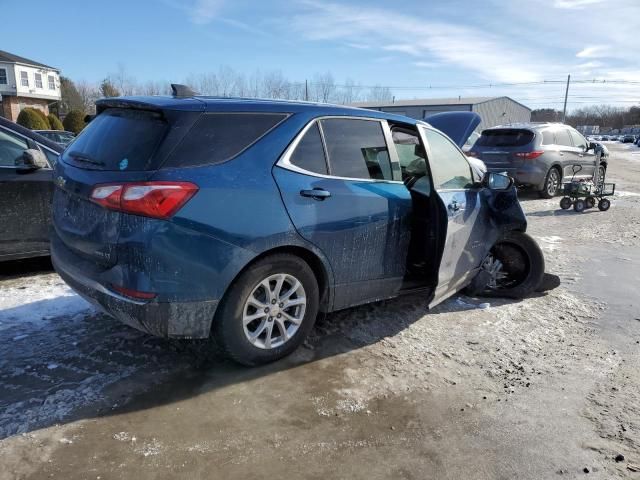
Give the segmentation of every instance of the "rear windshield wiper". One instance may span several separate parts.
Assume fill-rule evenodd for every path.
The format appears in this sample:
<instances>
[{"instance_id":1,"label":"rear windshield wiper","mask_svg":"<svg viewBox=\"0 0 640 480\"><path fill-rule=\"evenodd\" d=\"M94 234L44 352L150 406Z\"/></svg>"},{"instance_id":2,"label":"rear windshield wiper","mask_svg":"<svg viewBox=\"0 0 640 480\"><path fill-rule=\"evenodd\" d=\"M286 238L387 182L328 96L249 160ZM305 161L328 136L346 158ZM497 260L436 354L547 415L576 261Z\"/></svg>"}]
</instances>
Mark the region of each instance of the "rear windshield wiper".
<instances>
[{"instance_id":1,"label":"rear windshield wiper","mask_svg":"<svg viewBox=\"0 0 640 480\"><path fill-rule=\"evenodd\" d=\"M92 164L98 166L104 166L105 164L104 162L94 159L91 157L85 154L80 152L72 151L73 152L69 152L69 156L70 156L76 160L82 162Z\"/></svg>"}]
</instances>

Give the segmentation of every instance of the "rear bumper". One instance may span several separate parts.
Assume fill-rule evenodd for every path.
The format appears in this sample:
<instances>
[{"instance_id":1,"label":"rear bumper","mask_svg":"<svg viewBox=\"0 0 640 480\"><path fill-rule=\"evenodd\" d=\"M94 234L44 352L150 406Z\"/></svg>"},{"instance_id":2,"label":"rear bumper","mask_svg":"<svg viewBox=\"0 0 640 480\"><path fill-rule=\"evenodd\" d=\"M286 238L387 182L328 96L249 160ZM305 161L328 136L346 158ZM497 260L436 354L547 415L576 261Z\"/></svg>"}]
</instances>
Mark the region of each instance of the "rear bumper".
<instances>
[{"instance_id":1,"label":"rear bumper","mask_svg":"<svg viewBox=\"0 0 640 480\"><path fill-rule=\"evenodd\" d=\"M131 299L120 295L112 291L85 273L86 269L81 268L81 259L77 262L71 262L68 257L70 253L58 242L52 242L51 251L51 257L54 268L67 284L81 296L101 310L125 324L155 336L177 338L205 338L209 336L211 323L219 302L214 300L191 302L148 302Z\"/></svg>"},{"instance_id":2,"label":"rear bumper","mask_svg":"<svg viewBox=\"0 0 640 480\"><path fill-rule=\"evenodd\" d=\"M531 186L538 189L543 189L547 171L542 167L535 165L526 165L528 166L510 167L487 167L488 171L499 173L505 172L515 180L516 185L521 186Z\"/></svg>"}]
</instances>

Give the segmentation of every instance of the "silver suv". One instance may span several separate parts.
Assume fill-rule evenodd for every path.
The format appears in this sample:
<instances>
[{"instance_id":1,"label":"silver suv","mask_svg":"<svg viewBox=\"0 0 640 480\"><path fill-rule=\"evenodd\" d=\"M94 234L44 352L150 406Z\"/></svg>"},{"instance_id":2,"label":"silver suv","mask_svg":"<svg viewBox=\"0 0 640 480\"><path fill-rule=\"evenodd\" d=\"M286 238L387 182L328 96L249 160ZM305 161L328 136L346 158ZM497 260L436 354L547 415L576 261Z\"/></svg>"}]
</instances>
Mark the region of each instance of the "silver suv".
<instances>
[{"instance_id":1,"label":"silver suv","mask_svg":"<svg viewBox=\"0 0 640 480\"><path fill-rule=\"evenodd\" d=\"M557 194L563 182L568 182L575 174L575 179L590 179L596 172L599 178L604 178L608 161L595 150L595 144L591 143L575 129L567 125L556 123L524 123L493 127L484 131L467 154L481 159L486 165L489 171L506 172L513 177L519 186L531 187L538 191L543 198L551 198Z\"/></svg>"}]
</instances>

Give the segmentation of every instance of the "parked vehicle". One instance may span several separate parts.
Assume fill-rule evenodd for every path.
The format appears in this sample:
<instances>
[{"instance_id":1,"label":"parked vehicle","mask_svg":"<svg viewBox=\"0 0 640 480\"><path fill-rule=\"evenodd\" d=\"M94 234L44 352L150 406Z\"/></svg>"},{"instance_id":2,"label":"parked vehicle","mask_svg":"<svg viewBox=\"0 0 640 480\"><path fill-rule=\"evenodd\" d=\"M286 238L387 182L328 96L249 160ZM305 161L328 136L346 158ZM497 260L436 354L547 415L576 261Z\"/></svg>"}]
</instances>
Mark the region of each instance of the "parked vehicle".
<instances>
[{"instance_id":1,"label":"parked vehicle","mask_svg":"<svg viewBox=\"0 0 640 480\"><path fill-rule=\"evenodd\" d=\"M30 130L0 117L0 207L2 228L0 228L0 261L47 255L49 251L48 231L50 226L50 212L53 190L52 168L55 164L62 147Z\"/></svg>"},{"instance_id":2,"label":"parked vehicle","mask_svg":"<svg viewBox=\"0 0 640 480\"><path fill-rule=\"evenodd\" d=\"M515 179L518 186L532 187L544 198L551 198L557 194L562 183L570 180L573 175L572 167L577 164L582 165L579 178L590 179L596 173L600 176L604 176L607 164L605 158L596 164L595 144L588 142L584 136L570 126L554 123L524 123L494 127L483 131L479 139L467 154L482 159L490 172L506 172Z\"/></svg>"},{"instance_id":3,"label":"parked vehicle","mask_svg":"<svg viewBox=\"0 0 640 480\"><path fill-rule=\"evenodd\" d=\"M63 146L67 145L75 138L75 134L72 132L56 130L35 130L35 132L56 143Z\"/></svg>"},{"instance_id":4,"label":"parked vehicle","mask_svg":"<svg viewBox=\"0 0 640 480\"><path fill-rule=\"evenodd\" d=\"M628 134L626 135L624 135L621 140L624 143L634 143L635 141L636 140L634 135Z\"/></svg>"},{"instance_id":5,"label":"parked vehicle","mask_svg":"<svg viewBox=\"0 0 640 480\"><path fill-rule=\"evenodd\" d=\"M545 268L541 248L525 233L526 221L511 178L489 173L482 181L475 179L464 153L448 136L425 122L384 112L327 105L296 102L196 97L185 87L174 86L174 96L103 99L97 102L97 115L56 163L51 261L60 275L77 292L126 324L156 335L177 338L203 338L213 335L223 352L240 363L254 365L282 358L301 344L313 326L318 311L329 312L410 292L420 291L429 305L435 305L463 288L514 297L525 296L539 286ZM468 111L469 122L478 122L477 114Z\"/></svg>"}]
</instances>

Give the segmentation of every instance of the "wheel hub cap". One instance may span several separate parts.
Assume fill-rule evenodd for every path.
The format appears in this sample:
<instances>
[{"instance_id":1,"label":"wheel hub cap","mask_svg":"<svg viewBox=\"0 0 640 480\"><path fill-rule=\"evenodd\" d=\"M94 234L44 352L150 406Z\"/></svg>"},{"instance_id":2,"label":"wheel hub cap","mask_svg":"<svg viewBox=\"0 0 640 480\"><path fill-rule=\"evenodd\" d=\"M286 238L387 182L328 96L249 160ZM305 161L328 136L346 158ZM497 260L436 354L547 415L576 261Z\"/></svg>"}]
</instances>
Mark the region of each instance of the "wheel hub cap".
<instances>
[{"instance_id":1,"label":"wheel hub cap","mask_svg":"<svg viewBox=\"0 0 640 480\"><path fill-rule=\"evenodd\" d=\"M306 309L306 294L301 282L292 275L281 273L272 275L264 279L255 286L245 303L243 310L243 328L247 340L255 346L264 349L272 349L282 346L294 336L303 320Z\"/></svg>"}]
</instances>

